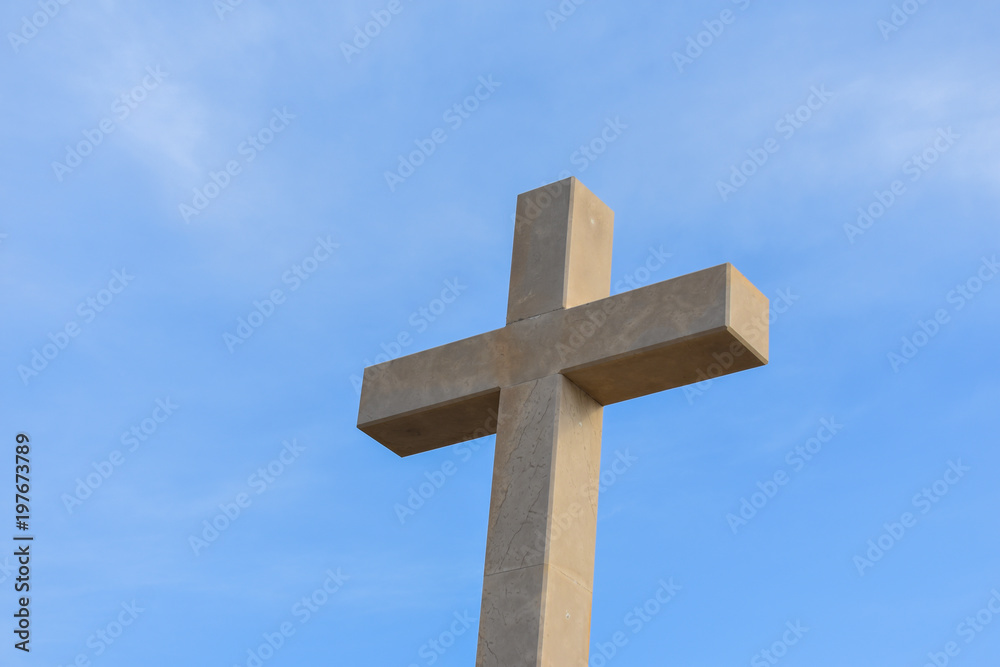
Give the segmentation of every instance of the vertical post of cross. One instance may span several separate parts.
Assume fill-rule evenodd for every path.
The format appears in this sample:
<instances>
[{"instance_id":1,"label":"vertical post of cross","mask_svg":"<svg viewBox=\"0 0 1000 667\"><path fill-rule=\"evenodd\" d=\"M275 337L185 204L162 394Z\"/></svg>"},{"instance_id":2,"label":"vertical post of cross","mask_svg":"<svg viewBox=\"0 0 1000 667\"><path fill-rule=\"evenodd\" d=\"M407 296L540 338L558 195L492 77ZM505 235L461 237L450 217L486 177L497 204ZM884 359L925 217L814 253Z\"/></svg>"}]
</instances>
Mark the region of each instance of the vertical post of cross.
<instances>
[{"instance_id":1,"label":"vertical post of cross","mask_svg":"<svg viewBox=\"0 0 1000 667\"><path fill-rule=\"evenodd\" d=\"M477 667L530 667L588 664L603 406L562 375L557 374L501 388L477 661ZM613 212L573 177L518 196L507 320L508 324L552 311L592 302L610 295Z\"/></svg>"}]
</instances>

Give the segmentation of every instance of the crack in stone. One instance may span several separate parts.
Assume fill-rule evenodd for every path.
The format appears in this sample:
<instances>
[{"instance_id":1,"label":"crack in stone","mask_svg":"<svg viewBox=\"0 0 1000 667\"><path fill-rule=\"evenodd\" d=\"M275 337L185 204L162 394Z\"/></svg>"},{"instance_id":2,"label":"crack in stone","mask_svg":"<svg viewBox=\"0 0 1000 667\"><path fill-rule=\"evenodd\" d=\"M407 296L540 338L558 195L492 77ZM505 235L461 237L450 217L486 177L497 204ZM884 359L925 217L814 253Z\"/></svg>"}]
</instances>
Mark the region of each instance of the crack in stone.
<instances>
[{"instance_id":1,"label":"crack in stone","mask_svg":"<svg viewBox=\"0 0 1000 667\"><path fill-rule=\"evenodd\" d=\"M559 397L559 390L546 392L544 403L536 405L534 399L539 389L539 381L533 381L521 406L531 408L512 439L512 445L503 453L511 456L500 469L509 475L507 484L498 486L504 493L496 508L492 529L496 530L512 518L516 520L517 508L507 508L508 499L525 502L526 514L517 526L516 531L508 538L505 551L497 565L508 564L520 551L519 565L523 566L532 553L531 544L523 544L516 548L521 541L525 530L530 531L540 520L544 526L548 517L548 502L541 514L537 509L544 493L547 497L551 484L551 456L546 463L536 462L538 456L554 444L550 442L557 434L551 433L545 420L552 415L554 408L553 402ZM519 491L521 487L537 486L535 496L528 501Z\"/></svg>"}]
</instances>

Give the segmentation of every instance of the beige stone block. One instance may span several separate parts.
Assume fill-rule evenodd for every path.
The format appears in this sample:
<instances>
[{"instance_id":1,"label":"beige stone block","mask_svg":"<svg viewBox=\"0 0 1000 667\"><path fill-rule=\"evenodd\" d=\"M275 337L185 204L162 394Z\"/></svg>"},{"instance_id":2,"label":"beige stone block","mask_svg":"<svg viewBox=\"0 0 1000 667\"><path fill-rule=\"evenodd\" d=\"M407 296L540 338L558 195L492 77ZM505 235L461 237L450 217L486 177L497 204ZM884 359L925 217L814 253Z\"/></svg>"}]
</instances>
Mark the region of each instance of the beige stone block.
<instances>
[{"instance_id":1,"label":"beige stone block","mask_svg":"<svg viewBox=\"0 0 1000 667\"><path fill-rule=\"evenodd\" d=\"M767 364L768 347L768 299L728 263L571 308L552 311L514 323L500 329L366 368L359 412L358 427L402 457L461 441L491 425L494 433L499 389L553 374L564 374L603 406L700 381L710 374L723 375ZM720 364L716 355L733 356L729 364Z\"/></svg>"},{"instance_id":2,"label":"beige stone block","mask_svg":"<svg viewBox=\"0 0 1000 667\"><path fill-rule=\"evenodd\" d=\"M588 661L592 603L592 591L551 566L539 565L485 576L476 667L586 667Z\"/></svg>"},{"instance_id":3,"label":"beige stone block","mask_svg":"<svg viewBox=\"0 0 1000 667\"><path fill-rule=\"evenodd\" d=\"M603 408L589 396L560 374L502 389L499 408L501 415L496 444L485 569L488 574L553 562L570 576L590 586L592 581L596 539L597 493L600 471L600 448Z\"/></svg>"},{"instance_id":4,"label":"beige stone block","mask_svg":"<svg viewBox=\"0 0 1000 667\"><path fill-rule=\"evenodd\" d=\"M480 628L480 652L487 665L491 659L518 660L499 664L570 664L554 662L521 662L521 656L537 656L531 641L553 645L537 655L581 655L586 662L593 581L603 407L562 375L554 375L502 389L484 574L483 611Z\"/></svg>"},{"instance_id":5,"label":"beige stone block","mask_svg":"<svg viewBox=\"0 0 1000 667\"><path fill-rule=\"evenodd\" d=\"M554 310L575 306L608 296L610 292L613 225L614 212L573 176L518 196L508 304L507 324Z\"/></svg>"},{"instance_id":6,"label":"beige stone block","mask_svg":"<svg viewBox=\"0 0 1000 667\"><path fill-rule=\"evenodd\" d=\"M542 594L545 582L545 565L538 565L485 576L481 608L476 663L477 667L507 667L536 665L542 628L541 617Z\"/></svg>"},{"instance_id":7,"label":"beige stone block","mask_svg":"<svg viewBox=\"0 0 1000 667\"><path fill-rule=\"evenodd\" d=\"M543 667L588 666L593 594L592 586L585 586L567 575L555 566L546 566L543 597L541 641L539 646L537 664Z\"/></svg>"}]
</instances>

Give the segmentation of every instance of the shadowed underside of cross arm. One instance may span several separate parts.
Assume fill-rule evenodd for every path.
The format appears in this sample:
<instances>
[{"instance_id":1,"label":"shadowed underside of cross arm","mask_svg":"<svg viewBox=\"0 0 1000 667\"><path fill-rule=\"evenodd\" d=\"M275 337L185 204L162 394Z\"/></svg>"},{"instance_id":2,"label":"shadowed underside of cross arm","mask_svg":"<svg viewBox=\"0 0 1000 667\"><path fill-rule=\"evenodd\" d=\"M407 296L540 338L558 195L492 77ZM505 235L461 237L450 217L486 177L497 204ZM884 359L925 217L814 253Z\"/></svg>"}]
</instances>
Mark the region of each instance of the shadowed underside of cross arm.
<instances>
[{"instance_id":1,"label":"shadowed underside of cross arm","mask_svg":"<svg viewBox=\"0 0 1000 667\"><path fill-rule=\"evenodd\" d=\"M380 364L365 369L358 424L360 429L402 457L494 433L500 388L559 373L574 382L603 406L766 364L768 353L768 299L732 266L725 264L568 309L560 309L510 324L503 328Z\"/></svg>"}]
</instances>

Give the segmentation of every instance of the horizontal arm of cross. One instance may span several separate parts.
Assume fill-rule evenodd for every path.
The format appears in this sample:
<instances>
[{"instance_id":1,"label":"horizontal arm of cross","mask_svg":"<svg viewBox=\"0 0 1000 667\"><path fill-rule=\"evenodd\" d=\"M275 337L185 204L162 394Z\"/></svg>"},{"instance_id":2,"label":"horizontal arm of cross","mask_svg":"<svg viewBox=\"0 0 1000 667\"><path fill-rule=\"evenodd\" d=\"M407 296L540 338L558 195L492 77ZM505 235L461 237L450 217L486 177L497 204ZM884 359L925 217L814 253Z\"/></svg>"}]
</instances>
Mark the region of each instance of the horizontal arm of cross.
<instances>
[{"instance_id":1,"label":"horizontal arm of cross","mask_svg":"<svg viewBox=\"0 0 1000 667\"><path fill-rule=\"evenodd\" d=\"M567 309L560 309L511 323L505 327L365 369L358 428L399 455L406 456L495 433L500 388L561 373L603 406L766 364L768 352L768 299L730 264L725 264Z\"/></svg>"}]
</instances>

